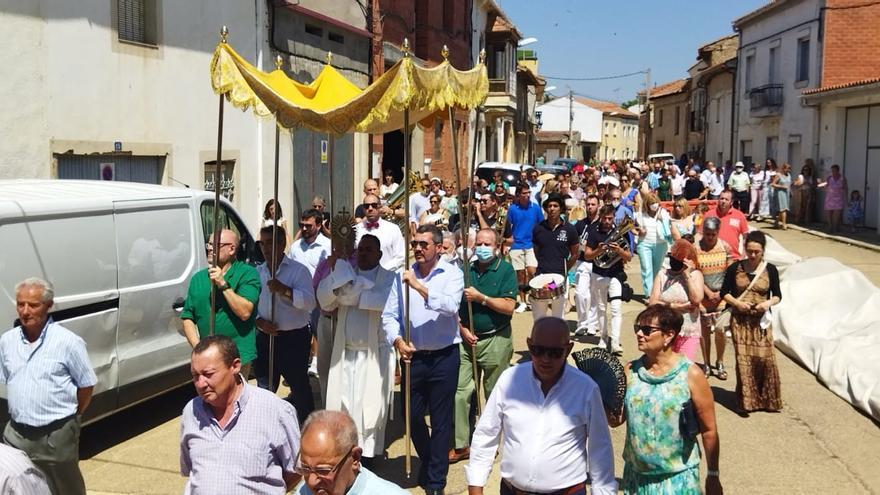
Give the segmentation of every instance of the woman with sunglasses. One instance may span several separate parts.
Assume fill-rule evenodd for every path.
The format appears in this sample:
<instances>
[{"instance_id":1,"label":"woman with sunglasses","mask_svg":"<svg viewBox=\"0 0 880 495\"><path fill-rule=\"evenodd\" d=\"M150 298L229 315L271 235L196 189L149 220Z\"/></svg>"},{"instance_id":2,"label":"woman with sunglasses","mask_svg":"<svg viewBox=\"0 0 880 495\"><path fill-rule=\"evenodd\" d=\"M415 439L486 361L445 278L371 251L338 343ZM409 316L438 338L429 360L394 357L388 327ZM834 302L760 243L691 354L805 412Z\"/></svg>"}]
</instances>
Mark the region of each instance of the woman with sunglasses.
<instances>
[{"instance_id":1,"label":"woman with sunglasses","mask_svg":"<svg viewBox=\"0 0 880 495\"><path fill-rule=\"evenodd\" d=\"M683 319L678 311L658 305L653 305L638 314L634 328L639 349L644 355L626 365L627 385L623 413L619 416L609 415L609 424L614 427L627 422L627 433L623 456L625 463L621 488L625 494L667 494L700 493L700 478L701 450L696 437L700 433L707 461L706 495L715 495L723 493L719 477L719 459L720 445L717 431L713 395L705 375L697 365L674 350L674 342L681 330Z\"/></svg>"},{"instance_id":2,"label":"woman with sunglasses","mask_svg":"<svg viewBox=\"0 0 880 495\"><path fill-rule=\"evenodd\" d=\"M701 331L700 320L700 305L704 296L704 282L702 273L698 269L696 248L686 239L679 239L673 243L669 253L669 268L662 270L656 275L648 305L660 304L673 310L683 316L683 325L673 344L674 350L694 361L700 348Z\"/></svg>"},{"instance_id":3,"label":"woman with sunglasses","mask_svg":"<svg viewBox=\"0 0 880 495\"><path fill-rule=\"evenodd\" d=\"M429 208L420 214L419 225L434 225L443 230L447 230L449 223L449 211L441 207L441 203L442 199L440 195L434 194L429 199Z\"/></svg>"}]
</instances>

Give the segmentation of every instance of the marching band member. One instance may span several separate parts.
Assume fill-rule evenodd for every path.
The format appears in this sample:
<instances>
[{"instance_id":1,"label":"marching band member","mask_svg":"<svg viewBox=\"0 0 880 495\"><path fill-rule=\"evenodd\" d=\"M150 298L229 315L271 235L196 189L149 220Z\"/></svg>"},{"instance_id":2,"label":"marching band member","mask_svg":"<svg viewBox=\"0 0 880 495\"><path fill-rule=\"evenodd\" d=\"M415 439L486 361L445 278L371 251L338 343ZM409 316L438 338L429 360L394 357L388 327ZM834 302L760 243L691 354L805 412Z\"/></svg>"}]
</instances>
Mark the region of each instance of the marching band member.
<instances>
[{"instance_id":1,"label":"marching band member","mask_svg":"<svg viewBox=\"0 0 880 495\"><path fill-rule=\"evenodd\" d=\"M586 333L595 333L597 325L595 311L591 311L591 303L590 292L592 273L592 263L584 258L583 252L581 252L576 266L575 300L578 322L575 335L582 335ZM575 224L575 229L582 244L586 243L589 227L598 222L599 197L594 194L589 194L585 201L586 207L585 211L586 216Z\"/></svg>"},{"instance_id":2,"label":"marching band member","mask_svg":"<svg viewBox=\"0 0 880 495\"><path fill-rule=\"evenodd\" d=\"M616 354L622 354L622 348L620 344L620 334L622 322L622 295L624 274L624 264L631 260L632 254L628 249L624 249L615 243L607 244L608 236L614 226L615 206L606 204L599 211L599 221L591 226L588 230L587 245L584 252L584 259L591 262L605 252L613 251L620 258L610 266L604 268L593 262L593 276L591 282L591 302L596 308L598 330L601 336L600 346L610 345L611 351ZM610 322L606 315L606 309L610 305L611 315Z\"/></svg>"},{"instance_id":3,"label":"marching band member","mask_svg":"<svg viewBox=\"0 0 880 495\"><path fill-rule=\"evenodd\" d=\"M552 194L544 201L543 205L547 212L547 219L539 223L533 230L533 242L537 264L536 275L551 274L559 274L562 278L558 285L562 288L562 293L556 295L550 299L532 297L533 316L536 321L550 314L558 318L563 318L568 302L564 289L567 285L566 278L568 272L577 261L579 248L578 237L574 226L562 220L561 216L564 210L564 200L557 194Z\"/></svg>"}]
</instances>

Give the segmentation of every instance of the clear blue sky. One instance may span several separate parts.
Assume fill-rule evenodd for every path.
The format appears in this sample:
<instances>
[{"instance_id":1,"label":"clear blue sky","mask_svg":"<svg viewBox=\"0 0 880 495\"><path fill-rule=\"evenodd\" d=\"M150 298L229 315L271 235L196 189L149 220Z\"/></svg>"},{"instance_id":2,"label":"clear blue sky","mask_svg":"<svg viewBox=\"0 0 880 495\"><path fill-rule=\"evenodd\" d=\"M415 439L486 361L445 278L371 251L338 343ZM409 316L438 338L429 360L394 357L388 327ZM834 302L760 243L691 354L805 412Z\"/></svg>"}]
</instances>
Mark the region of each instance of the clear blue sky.
<instances>
[{"instance_id":1,"label":"clear blue sky","mask_svg":"<svg viewBox=\"0 0 880 495\"><path fill-rule=\"evenodd\" d=\"M525 38L534 37L539 41L523 48L536 50L539 61L539 72L543 75L567 77L599 77L636 72L650 67L652 86L687 76L687 71L696 61L697 47L731 33L733 20L765 4L768 0L640 0L500 0L499 4ZM645 76L641 74L627 78L599 81L567 81L548 79L546 85L558 87L551 93L564 94L569 84L575 93L618 102L631 99L645 86Z\"/></svg>"}]
</instances>

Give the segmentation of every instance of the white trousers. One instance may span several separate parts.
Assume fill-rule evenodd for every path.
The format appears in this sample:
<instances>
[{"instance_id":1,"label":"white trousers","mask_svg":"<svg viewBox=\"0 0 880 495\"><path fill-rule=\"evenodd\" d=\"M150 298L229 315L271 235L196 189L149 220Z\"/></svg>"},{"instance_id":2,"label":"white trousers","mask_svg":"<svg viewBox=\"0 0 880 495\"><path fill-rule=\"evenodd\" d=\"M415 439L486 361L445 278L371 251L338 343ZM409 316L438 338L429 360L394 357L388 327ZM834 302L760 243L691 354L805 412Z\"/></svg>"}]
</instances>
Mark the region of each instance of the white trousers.
<instances>
[{"instance_id":1,"label":"white trousers","mask_svg":"<svg viewBox=\"0 0 880 495\"><path fill-rule=\"evenodd\" d=\"M594 273L591 280L591 299L596 309L596 318L597 326L601 336L601 345L607 345L609 337L612 343L619 345L622 321L622 301L619 297L622 293L622 284L617 278L598 275ZM610 322L607 316L607 310L610 305ZM609 297L615 298L609 302Z\"/></svg>"},{"instance_id":2,"label":"white trousers","mask_svg":"<svg viewBox=\"0 0 880 495\"><path fill-rule=\"evenodd\" d=\"M567 297L564 293L551 299L538 299L532 298L531 301L534 322L546 316L553 316L559 318L564 318L566 307L568 303Z\"/></svg>"},{"instance_id":3,"label":"white trousers","mask_svg":"<svg viewBox=\"0 0 880 495\"><path fill-rule=\"evenodd\" d=\"M575 304L578 322L577 328L582 329L593 329L597 327L596 317L597 313L592 303L591 293L592 263L589 262L579 261L575 270Z\"/></svg>"}]
</instances>

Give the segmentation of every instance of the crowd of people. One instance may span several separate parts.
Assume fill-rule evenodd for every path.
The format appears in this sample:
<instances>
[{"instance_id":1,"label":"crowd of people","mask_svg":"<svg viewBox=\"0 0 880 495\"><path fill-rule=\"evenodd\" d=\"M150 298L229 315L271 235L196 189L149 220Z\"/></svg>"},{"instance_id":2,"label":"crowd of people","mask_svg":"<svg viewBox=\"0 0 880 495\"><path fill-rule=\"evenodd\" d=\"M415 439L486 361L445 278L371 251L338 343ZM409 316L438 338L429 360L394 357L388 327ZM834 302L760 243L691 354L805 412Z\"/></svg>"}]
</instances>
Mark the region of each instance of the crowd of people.
<instances>
[{"instance_id":1,"label":"crowd of people","mask_svg":"<svg viewBox=\"0 0 880 495\"><path fill-rule=\"evenodd\" d=\"M616 492L609 428L627 423L623 489L628 493L682 493L698 491L701 458L708 463L707 493L720 493L717 432L709 378L728 379L723 359L728 331L734 347L737 408L741 414L782 409L779 377L774 357L770 310L781 298L778 270L764 259L765 234L749 229L748 220L765 216L765 199L784 229L789 211L804 216L803 202L814 201L815 188L827 188L826 209L839 215L847 189L838 169L820 182L808 163L794 180L787 164L779 168L769 159L766 169L666 163L602 163L547 177L530 167L512 180L499 172L488 181L475 176L463 191L432 177L422 179L407 208L390 201L398 187L391 174L365 183L350 242L329 242L329 215L320 196L300 216L296 232L275 201L268 202L261 220L260 245L266 262L255 268L241 260L239 235L225 228L206 242L209 267L193 275L182 311L184 333L193 350L191 367L198 396L184 409L181 434L181 467L190 493L282 492L304 481L300 493L398 493L398 489L369 470L384 452L396 381L410 393L411 438L420 461L417 482L430 495L444 493L449 464L469 459L466 471L471 493L482 493L499 444L502 451L502 493L585 493L588 480L594 493ZM84 343L49 317L54 292L49 282L29 278L15 288L21 325L0 338L0 379L6 383L12 416L3 441L30 454L55 493L83 493L84 486L75 461L80 415L87 406L96 377L86 361ZM575 338L598 337L598 346L621 356L622 304L639 296L646 306L634 327L640 357L626 364L627 388L623 410L608 410L592 380L566 362ZM527 341L531 362L513 366L512 315L531 310L535 322ZM627 283L626 264L639 257L641 295ZM47 360L64 362L64 380L38 368ZM790 203L790 190L811 183L811 192ZM282 378L291 390L286 401L274 396ZM573 308L577 320L571 331L564 317ZM41 359L21 359L37 344ZM313 390L309 374L318 376L319 390ZM316 411L316 393L326 409ZM483 409L474 425L474 410ZM414 262L406 267L408 249Z\"/></svg>"}]
</instances>

